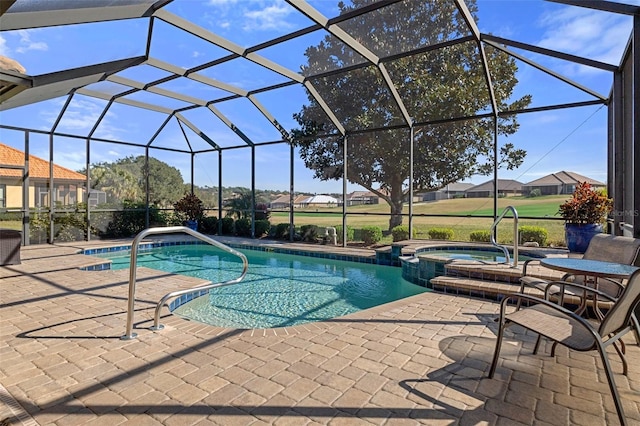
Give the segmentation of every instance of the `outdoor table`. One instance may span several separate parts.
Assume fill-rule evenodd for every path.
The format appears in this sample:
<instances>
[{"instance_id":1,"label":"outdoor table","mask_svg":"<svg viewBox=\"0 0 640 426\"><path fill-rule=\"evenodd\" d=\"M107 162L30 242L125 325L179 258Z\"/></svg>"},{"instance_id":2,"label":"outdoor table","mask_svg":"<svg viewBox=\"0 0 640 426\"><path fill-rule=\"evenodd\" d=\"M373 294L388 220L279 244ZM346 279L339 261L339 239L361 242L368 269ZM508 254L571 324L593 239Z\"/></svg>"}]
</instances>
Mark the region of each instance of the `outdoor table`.
<instances>
[{"instance_id":1,"label":"outdoor table","mask_svg":"<svg viewBox=\"0 0 640 426\"><path fill-rule=\"evenodd\" d=\"M628 279L639 267L631 265L595 260L576 258L545 258L540 260L540 264L548 268L565 272L576 275L581 275L593 278L594 289L598 289L598 282L597 278L624 279ZM594 311L599 318L604 317L598 308L597 301L597 297L593 297L593 305ZM578 313L586 309L587 298L584 292ZM589 282L585 279L585 285Z\"/></svg>"},{"instance_id":2,"label":"outdoor table","mask_svg":"<svg viewBox=\"0 0 640 426\"><path fill-rule=\"evenodd\" d=\"M551 269L562 271L577 275L584 275L592 277L627 279L631 274L640 268L632 265L622 264L610 262L595 260L575 258L544 258L540 260L541 265Z\"/></svg>"}]
</instances>

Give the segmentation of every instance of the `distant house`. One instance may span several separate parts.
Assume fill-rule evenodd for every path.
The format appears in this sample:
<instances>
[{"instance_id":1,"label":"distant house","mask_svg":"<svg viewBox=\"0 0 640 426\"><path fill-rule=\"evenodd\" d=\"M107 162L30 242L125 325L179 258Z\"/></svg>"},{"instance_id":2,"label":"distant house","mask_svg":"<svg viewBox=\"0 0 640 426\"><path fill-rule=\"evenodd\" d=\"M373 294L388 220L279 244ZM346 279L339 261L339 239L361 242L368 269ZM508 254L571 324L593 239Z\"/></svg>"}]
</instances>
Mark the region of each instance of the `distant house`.
<instances>
[{"instance_id":1,"label":"distant house","mask_svg":"<svg viewBox=\"0 0 640 426\"><path fill-rule=\"evenodd\" d=\"M20 167L25 165L25 153L13 147L0 143L0 208L23 208L22 197L22 181L23 171ZM53 163L53 172L54 184L53 201L63 206L70 206L84 201L86 181L85 175ZM50 171L50 162L29 154L28 159L29 194L28 199L28 208L49 207L50 203L49 179Z\"/></svg>"},{"instance_id":2,"label":"distant house","mask_svg":"<svg viewBox=\"0 0 640 426\"><path fill-rule=\"evenodd\" d=\"M498 179L498 196L509 196L522 195L522 183L515 180L503 179ZM465 194L467 198L492 197L494 193L494 183L492 179L486 182L472 187L466 190Z\"/></svg>"},{"instance_id":3,"label":"distant house","mask_svg":"<svg viewBox=\"0 0 640 426\"><path fill-rule=\"evenodd\" d=\"M301 202L302 207L310 208L327 207L335 207L338 205L338 201L336 198L326 195L315 195L310 197L309 197Z\"/></svg>"},{"instance_id":4,"label":"distant house","mask_svg":"<svg viewBox=\"0 0 640 426\"><path fill-rule=\"evenodd\" d=\"M435 201L444 199L457 198L466 196L466 191L475 185L471 183L462 183L456 182L448 185L438 190L434 191L427 192L422 195L421 201Z\"/></svg>"},{"instance_id":5,"label":"distant house","mask_svg":"<svg viewBox=\"0 0 640 426\"><path fill-rule=\"evenodd\" d=\"M346 195L347 206L366 205L375 204L379 204L379 197L375 194L369 191L355 191ZM339 204L342 204L341 200Z\"/></svg>"},{"instance_id":6,"label":"distant house","mask_svg":"<svg viewBox=\"0 0 640 426\"><path fill-rule=\"evenodd\" d=\"M597 189L601 188L605 188L606 185L602 182L587 177L574 172L561 171L559 172L550 174L522 185L522 190L524 195L529 195L534 190L539 190L542 195L552 195L571 194L574 192L575 188L578 183L587 182Z\"/></svg>"},{"instance_id":7,"label":"distant house","mask_svg":"<svg viewBox=\"0 0 640 426\"><path fill-rule=\"evenodd\" d=\"M285 194L279 196L275 199L271 201L269 207L276 210L279 209L285 209L289 208L290 202L290 196L289 194Z\"/></svg>"}]
</instances>

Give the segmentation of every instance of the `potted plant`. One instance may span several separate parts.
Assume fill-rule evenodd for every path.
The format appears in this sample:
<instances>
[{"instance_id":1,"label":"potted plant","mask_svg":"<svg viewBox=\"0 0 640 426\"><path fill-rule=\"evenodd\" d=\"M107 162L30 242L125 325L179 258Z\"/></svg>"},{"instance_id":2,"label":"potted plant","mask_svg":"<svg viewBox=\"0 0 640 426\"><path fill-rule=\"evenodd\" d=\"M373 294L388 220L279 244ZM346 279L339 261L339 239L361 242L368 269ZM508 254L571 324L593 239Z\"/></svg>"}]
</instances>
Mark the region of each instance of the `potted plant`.
<instances>
[{"instance_id":1,"label":"potted plant","mask_svg":"<svg viewBox=\"0 0 640 426\"><path fill-rule=\"evenodd\" d=\"M184 219L184 224L191 229L197 230L198 224L198 220L201 220L204 216L204 209L203 204L199 197L192 193L188 193L175 203L174 206L176 212L181 215L181 219Z\"/></svg>"},{"instance_id":2,"label":"potted plant","mask_svg":"<svg viewBox=\"0 0 640 426\"><path fill-rule=\"evenodd\" d=\"M586 250L592 237L597 234L603 232L603 225L605 222L608 214L612 211L613 205L613 200L609 198L604 190L595 190L588 182L582 182L577 185L571 198L559 206L559 212L565 221L565 238L570 252L584 253Z\"/></svg>"}]
</instances>

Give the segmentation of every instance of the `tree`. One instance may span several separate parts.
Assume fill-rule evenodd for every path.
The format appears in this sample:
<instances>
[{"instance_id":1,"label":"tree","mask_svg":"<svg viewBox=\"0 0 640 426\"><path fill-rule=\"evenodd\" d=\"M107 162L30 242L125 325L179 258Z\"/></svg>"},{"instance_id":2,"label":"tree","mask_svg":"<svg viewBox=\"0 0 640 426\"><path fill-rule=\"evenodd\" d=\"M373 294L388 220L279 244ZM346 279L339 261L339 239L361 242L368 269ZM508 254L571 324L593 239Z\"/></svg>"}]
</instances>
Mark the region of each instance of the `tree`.
<instances>
[{"instance_id":1,"label":"tree","mask_svg":"<svg viewBox=\"0 0 640 426\"><path fill-rule=\"evenodd\" d=\"M145 202L146 178L146 173L149 173L149 204L161 207L171 207L184 194L185 185L179 170L153 157L149 157L148 170L145 169L145 156L130 156L118 160L112 163L98 163L91 166L91 188L106 191L109 202L136 201Z\"/></svg>"},{"instance_id":2,"label":"tree","mask_svg":"<svg viewBox=\"0 0 640 426\"><path fill-rule=\"evenodd\" d=\"M398 127L406 123L377 66L368 66L309 80L347 130L347 179L366 188L386 201L391 207L390 230L401 223L403 201L408 191L410 139L409 129ZM384 64L412 119L417 123L472 116L490 110L490 101L477 44L469 41L391 61ZM492 159L494 127L492 118L419 125L414 128L414 190L434 190L478 173L486 173L494 168ZM470 33L453 2L428 0L415 3L410 7L387 7L385 13L365 14L348 19L349 32L371 51L391 54L454 39ZM341 179L343 172L343 140L314 97L309 95L309 103L293 116L301 127L292 130L292 143L300 149L300 154L307 168L314 170L316 178L322 180ZM508 104L517 83L515 61L499 50L487 47L486 51L498 105L501 111L525 108L532 98L528 94ZM302 70L303 74L310 75L365 62L363 58L332 36L326 36L319 45L306 49L308 63ZM506 143L500 150L497 167L515 168L521 164L527 152ZM498 133L504 135L516 133L518 125L514 115L499 118ZM366 0L353 0L353 6L338 3L342 15L370 3ZM356 132L371 128L389 128L375 133ZM473 15L476 11L475 0L466 2Z\"/></svg>"}]
</instances>

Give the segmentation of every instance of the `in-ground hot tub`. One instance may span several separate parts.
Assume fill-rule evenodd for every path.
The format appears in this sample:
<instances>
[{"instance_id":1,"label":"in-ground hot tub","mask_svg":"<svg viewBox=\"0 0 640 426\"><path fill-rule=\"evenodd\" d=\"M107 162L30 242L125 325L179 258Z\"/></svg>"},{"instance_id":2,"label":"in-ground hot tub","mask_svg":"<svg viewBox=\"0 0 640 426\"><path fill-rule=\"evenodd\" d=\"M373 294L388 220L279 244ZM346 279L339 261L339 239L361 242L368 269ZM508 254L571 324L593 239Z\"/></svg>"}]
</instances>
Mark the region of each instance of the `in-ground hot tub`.
<instances>
[{"instance_id":1,"label":"in-ground hot tub","mask_svg":"<svg viewBox=\"0 0 640 426\"><path fill-rule=\"evenodd\" d=\"M455 261L468 261L482 264L493 265L504 263L505 259L504 253L501 249L491 246L469 245L446 245L442 246L436 246L417 249L414 257L400 257L403 271L402 275L404 279L419 285L431 288L429 281L435 277L445 275L445 264ZM529 250L519 250L518 262L521 263L529 259L545 258L545 254ZM512 255L511 249L509 254Z\"/></svg>"}]
</instances>

